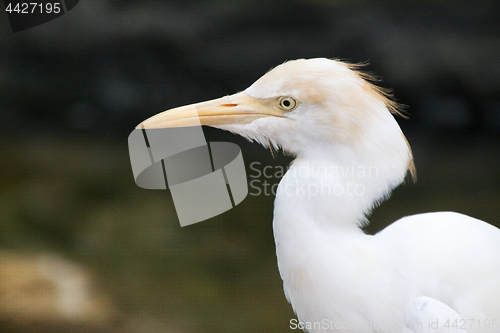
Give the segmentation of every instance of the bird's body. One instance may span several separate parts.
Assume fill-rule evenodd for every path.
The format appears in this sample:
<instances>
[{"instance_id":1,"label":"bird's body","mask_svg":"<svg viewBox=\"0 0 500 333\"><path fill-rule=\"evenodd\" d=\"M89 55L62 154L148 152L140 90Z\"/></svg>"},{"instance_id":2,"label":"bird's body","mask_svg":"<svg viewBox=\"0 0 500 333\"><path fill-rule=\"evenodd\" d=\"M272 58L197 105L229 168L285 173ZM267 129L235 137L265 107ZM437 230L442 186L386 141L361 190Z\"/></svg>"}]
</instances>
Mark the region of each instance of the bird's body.
<instances>
[{"instance_id":1,"label":"bird's body","mask_svg":"<svg viewBox=\"0 0 500 333\"><path fill-rule=\"evenodd\" d=\"M367 216L375 205L387 198L393 188L402 182L409 171L414 174L411 150L391 112L395 112L394 104L350 66L335 60L312 59L287 62L269 72L242 93L195 105L201 123L230 131L267 146L279 147L297 157L279 185L276 197L273 224L279 269L287 297L296 312L302 327L311 332L410 333L423 332L500 332L500 230L484 222L456 213L433 213L405 217L375 235L367 235L359 227L367 223ZM192 125L182 118L186 108L178 108L151 118L140 124L144 128Z\"/></svg>"},{"instance_id":2,"label":"bird's body","mask_svg":"<svg viewBox=\"0 0 500 333\"><path fill-rule=\"evenodd\" d=\"M433 213L405 217L373 236L364 234L355 223L332 223L335 217L345 215L341 212L351 208L348 201L357 195L354 190L346 196L345 201L325 196L329 177L318 171L309 170L309 176L316 172L317 180L300 180L310 166L305 166L299 161L293 165L280 184L277 195L273 222L279 268L287 297L304 326L315 328L310 332L321 332L337 328L342 332L407 332L403 330L408 325L408 332L422 332L439 318L438 326L442 331L432 328L427 332L453 332L453 324L469 329L456 332L499 332L500 326L495 330L491 324L500 314L500 274L500 230L488 224L464 215L449 212ZM443 304L443 309L429 317L419 315L413 307L414 301L421 296L426 296ZM442 319L440 312L454 310L460 314L458 322L447 316ZM307 187L314 193L322 186L325 192L318 199L308 191ZM486 330L485 324L489 324L490 330ZM284 186L289 186L286 194ZM301 207L294 210L288 207ZM304 168L300 173L297 168Z\"/></svg>"}]
</instances>

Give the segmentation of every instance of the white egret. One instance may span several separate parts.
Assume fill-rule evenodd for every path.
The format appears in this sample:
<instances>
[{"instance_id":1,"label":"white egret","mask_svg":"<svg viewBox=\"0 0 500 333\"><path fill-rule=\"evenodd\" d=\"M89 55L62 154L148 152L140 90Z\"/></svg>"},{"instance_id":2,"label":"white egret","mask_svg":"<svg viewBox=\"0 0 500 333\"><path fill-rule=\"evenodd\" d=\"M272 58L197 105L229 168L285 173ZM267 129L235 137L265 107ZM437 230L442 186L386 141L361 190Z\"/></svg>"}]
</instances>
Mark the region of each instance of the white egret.
<instances>
[{"instance_id":1,"label":"white egret","mask_svg":"<svg viewBox=\"0 0 500 333\"><path fill-rule=\"evenodd\" d=\"M302 59L284 63L267 73L243 92L210 101L195 104L201 124L227 130L264 145L282 149L296 157L279 185L275 201L273 225L279 270L283 280L285 293L303 327L310 332L455 332L500 332L500 229L474 218L451 212L430 213L404 217L375 235L367 235L359 227L365 225L371 209L389 196L391 190L400 184L408 173L415 174L410 146L391 113L398 113L396 106L380 89L368 82L355 66L328 59ZM155 128L191 126L193 105L163 112L144 121L137 128Z\"/></svg>"}]
</instances>

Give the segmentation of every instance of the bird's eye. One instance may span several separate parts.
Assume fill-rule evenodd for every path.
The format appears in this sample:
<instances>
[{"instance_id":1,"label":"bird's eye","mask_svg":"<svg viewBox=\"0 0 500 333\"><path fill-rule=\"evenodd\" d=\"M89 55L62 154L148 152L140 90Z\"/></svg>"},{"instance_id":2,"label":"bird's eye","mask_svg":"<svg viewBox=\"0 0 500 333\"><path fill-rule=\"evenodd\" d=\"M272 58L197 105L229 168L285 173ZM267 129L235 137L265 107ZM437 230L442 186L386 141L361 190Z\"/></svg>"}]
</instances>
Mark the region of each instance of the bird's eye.
<instances>
[{"instance_id":1,"label":"bird's eye","mask_svg":"<svg viewBox=\"0 0 500 333\"><path fill-rule=\"evenodd\" d=\"M280 97L279 102L281 108L285 110L290 111L294 109L298 106L298 103L294 98L290 97Z\"/></svg>"}]
</instances>

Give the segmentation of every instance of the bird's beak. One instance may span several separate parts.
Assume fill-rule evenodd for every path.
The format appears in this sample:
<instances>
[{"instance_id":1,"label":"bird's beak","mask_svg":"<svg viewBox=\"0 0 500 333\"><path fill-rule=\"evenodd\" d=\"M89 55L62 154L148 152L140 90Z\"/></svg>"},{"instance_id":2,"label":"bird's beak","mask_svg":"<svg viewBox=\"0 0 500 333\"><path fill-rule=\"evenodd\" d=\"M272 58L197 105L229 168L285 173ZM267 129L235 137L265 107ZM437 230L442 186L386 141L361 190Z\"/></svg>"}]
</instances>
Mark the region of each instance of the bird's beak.
<instances>
[{"instance_id":1,"label":"bird's beak","mask_svg":"<svg viewBox=\"0 0 500 333\"><path fill-rule=\"evenodd\" d=\"M208 101L180 107L168 110L151 117L139 124L136 128L141 129L169 128L176 127L185 127L205 125L247 124L259 118L266 117L284 117L285 112L272 107L267 99L256 99L243 92L236 94Z\"/></svg>"}]
</instances>

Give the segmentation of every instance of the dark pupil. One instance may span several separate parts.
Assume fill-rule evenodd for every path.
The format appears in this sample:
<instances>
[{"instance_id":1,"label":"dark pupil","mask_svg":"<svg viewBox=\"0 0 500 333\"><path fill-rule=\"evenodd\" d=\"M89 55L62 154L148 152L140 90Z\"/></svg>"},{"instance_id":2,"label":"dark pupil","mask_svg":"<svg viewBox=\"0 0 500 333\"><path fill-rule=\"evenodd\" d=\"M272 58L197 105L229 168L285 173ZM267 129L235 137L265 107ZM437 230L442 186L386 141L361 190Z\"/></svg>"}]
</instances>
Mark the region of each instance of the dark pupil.
<instances>
[{"instance_id":1,"label":"dark pupil","mask_svg":"<svg viewBox=\"0 0 500 333\"><path fill-rule=\"evenodd\" d=\"M283 100L283 104L285 107L289 107L291 105L290 101L286 100L284 102Z\"/></svg>"}]
</instances>

